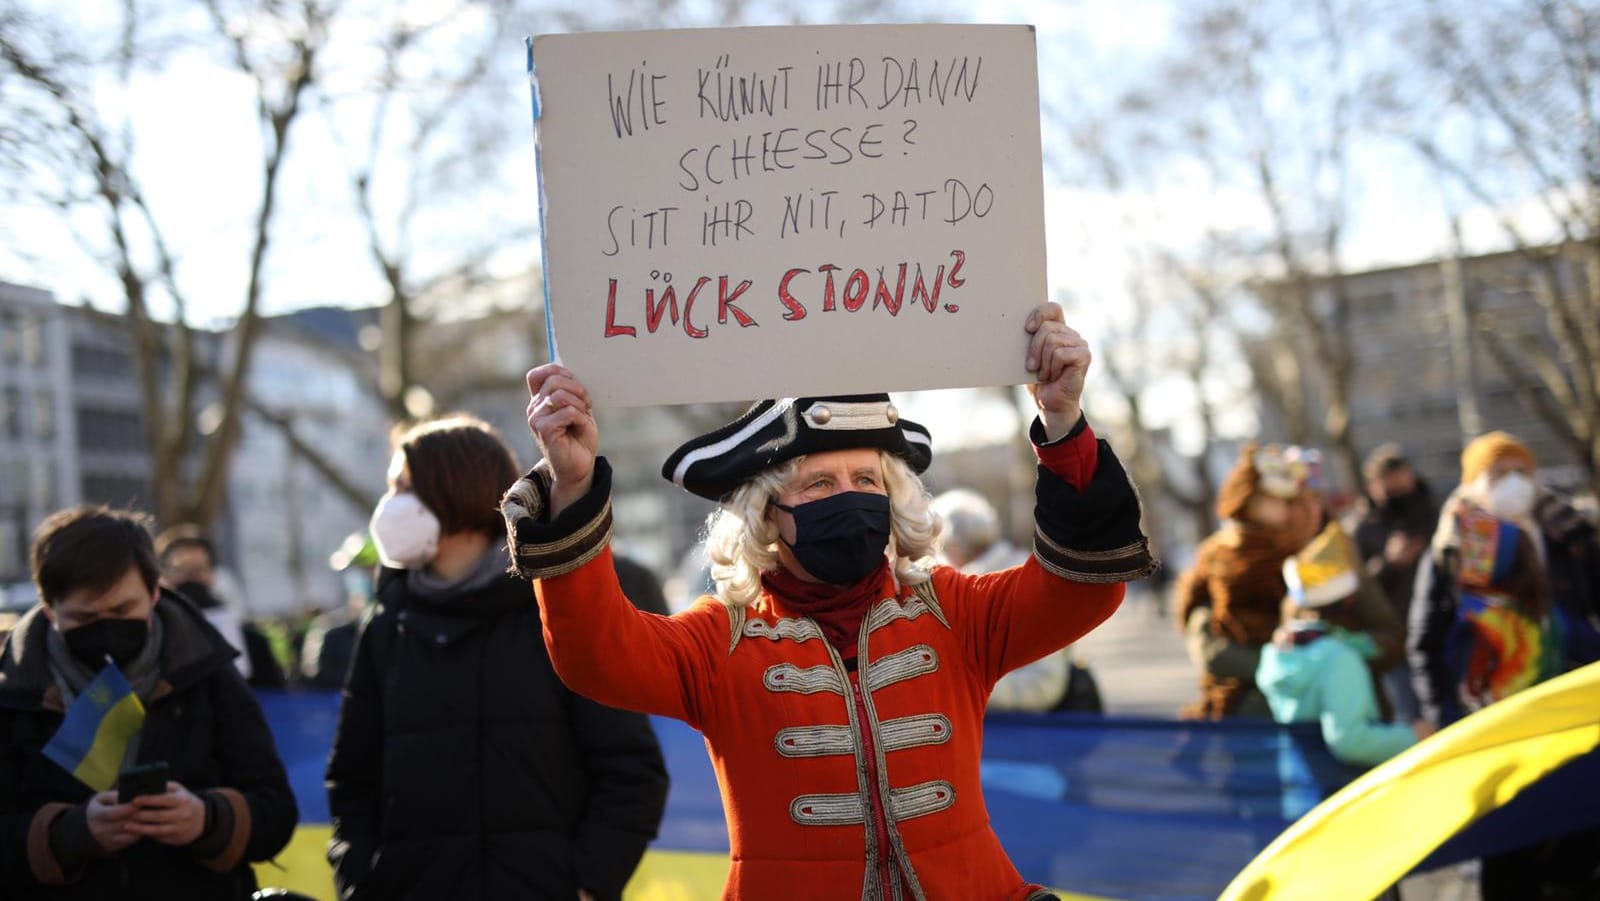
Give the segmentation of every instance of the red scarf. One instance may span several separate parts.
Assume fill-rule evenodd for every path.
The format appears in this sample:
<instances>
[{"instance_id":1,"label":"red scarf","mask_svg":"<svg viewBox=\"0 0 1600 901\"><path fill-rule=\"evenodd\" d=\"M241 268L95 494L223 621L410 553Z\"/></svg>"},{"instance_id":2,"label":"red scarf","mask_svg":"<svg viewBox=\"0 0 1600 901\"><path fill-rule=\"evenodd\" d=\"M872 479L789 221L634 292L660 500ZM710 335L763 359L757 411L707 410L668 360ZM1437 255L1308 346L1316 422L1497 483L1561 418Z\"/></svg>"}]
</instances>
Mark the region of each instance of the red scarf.
<instances>
[{"instance_id":1,"label":"red scarf","mask_svg":"<svg viewBox=\"0 0 1600 901\"><path fill-rule=\"evenodd\" d=\"M853 659L857 654L857 641L861 623L874 602L881 599L881 587L889 565L887 557L873 573L853 585L841 587L825 583L802 580L783 568L763 573L761 577L763 586L786 611L809 618L816 622L829 644L845 659Z\"/></svg>"}]
</instances>

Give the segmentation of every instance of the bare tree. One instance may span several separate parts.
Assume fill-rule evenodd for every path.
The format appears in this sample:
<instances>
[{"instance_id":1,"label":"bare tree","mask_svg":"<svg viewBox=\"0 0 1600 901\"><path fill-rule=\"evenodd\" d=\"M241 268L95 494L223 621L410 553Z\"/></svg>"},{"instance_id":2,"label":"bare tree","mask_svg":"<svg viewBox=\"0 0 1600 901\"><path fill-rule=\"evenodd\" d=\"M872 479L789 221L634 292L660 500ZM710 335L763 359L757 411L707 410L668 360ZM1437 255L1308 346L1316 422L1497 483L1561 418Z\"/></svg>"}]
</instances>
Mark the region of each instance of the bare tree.
<instances>
[{"instance_id":1,"label":"bare tree","mask_svg":"<svg viewBox=\"0 0 1600 901\"><path fill-rule=\"evenodd\" d=\"M253 214L240 310L217 371L219 397L205 435L198 431L201 341L188 322L189 300L178 276L179 259L168 239L169 225L142 187L133 130L108 120L92 98L96 81L108 74L94 49L80 40L76 31L32 13L12 11L0 36L0 56L7 74L26 87L31 111L44 117L39 128L44 141L32 148L14 148L34 189L66 214L97 210L100 224L80 238L120 283L144 406L156 515L165 522L191 520L209 525L220 511L226 491L228 468L247 397L247 379L279 201L280 178L307 88L314 82L332 8L313 0L277 6L265 17L208 0L202 6L235 67L254 84L261 145L259 194ZM131 0L122 5L122 22L108 73L122 80L152 52L170 49L144 40L143 21L155 12ZM157 302L173 311L166 325L152 311ZM192 449L201 454L197 473L186 466Z\"/></svg>"},{"instance_id":2,"label":"bare tree","mask_svg":"<svg viewBox=\"0 0 1600 901\"><path fill-rule=\"evenodd\" d=\"M1056 173L1067 181L1086 182L1121 199L1113 231L1129 266L1124 290L1110 307L1104 351L1098 355L1109 383L1128 411L1122 446L1139 482L1169 500L1189 521L1196 536L1206 535L1215 525L1213 500L1216 490L1210 451L1219 437L1219 422L1248 395L1241 386L1227 385L1247 347L1245 328L1234 307L1240 304L1241 277L1229 258L1227 240L1210 232L1180 243L1171 238L1175 227L1159 203L1149 202L1161 189L1160 174L1167 166L1165 148L1153 144L1141 117L1124 118L1120 109L1104 115L1065 112L1064 105L1047 105L1047 120L1068 138L1071 161L1058 151L1049 158ZM1180 455L1171 439L1175 427L1198 438L1198 452ZM1092 109L1093 104L1080 97L1067 105L1076 110ZM1181 413L1172 411L1175 396L1187 400ZM1094 232L1104 235L1111 223L1096 221ZM1138 98L1120 98L1121 106L1138 105Z\"/></svg>"},{"instance_id":3,"label":"bare tree","mask_svg":"<svg viewBox=\"0 0 1600 901\"><path fill-rule=\"evenodd\" d=\"M505 112L522 106L504 64L516 42L510 31L518 5L508 0L490 0L484 3L436 9L427 19L397 15L378 19L366 40L371 67L346 71L338 85L323 85L318 95L325 124L343 154L355 215L365 236L370 260L387 294L381 305L376 392L394 419L426 415L433 408L425 385L435 376L452 373L470 352L471 341L455 340L449 359L416 356L418 333L430 315L451 315L451 308L492 280L486 268L496 253L516 244L532 244L531 221L496 222L488 212L496 208L509 151L525 146L529 125ZM489 328L505 328L509 310L478 310ZM531 324L536 313L523 297L522 310Z\"/></svg>"},{"instance_id":4,"label":"bare tree","mask_svg":"<svg viewBox=\"0 0 1600 901\"><path fill-rule=\"evenodd\" d=\"M1208 179L1219 200L1211 236L1172 250L1191 260L1208 253L1214 277L1206 279L1218 302L1239 307L1246 291L1271 319L1264 340L1246 354L1256 371L1257 388L1285 404L1286 422L1299 421L1298 387L1314 374L1321 437L1335 450L1344 476L1356 485L1357 438L1351 425L1350 303L1343 286L1343 254L1349 202L1350 148L1356 139L1366 75L1358 66L1366 36L1351 34L1354 24L1364 21L1361 0L1322 0L1312 3L1214 1L1183 7L1176 46L1149 82L1126 93L1117 112L1137 134L1132 144L1181 177ZM1284 338L1297 350L1282 352ZM1191 264L1178 271L1201 271Z\"/></svg>"},{"instance_id":5,"label":"bare tree","mask_svg":"<svg viewBox=\"0 0 1600 901\"><path fill-rule=\"evenodd\" d=\"M1471 16L1432 0L1423 0L1409 26L1424 36L1422 77L1406 83L1414 90L1402 100L1411 113L1402 135L1468 201L1494 212L1503 240L1525 263L1526 278L1519 284L1494 287L1531 296L1542 313L1551 348L1538 338L1518 337L1488 310L1477 308L1475 336L1527 405L1566 446L1587 473L1591 490L1600 491L1600 13L1590 4L1552 0L1499 0L1475 5Z\"/></svg>"}]
</instances>

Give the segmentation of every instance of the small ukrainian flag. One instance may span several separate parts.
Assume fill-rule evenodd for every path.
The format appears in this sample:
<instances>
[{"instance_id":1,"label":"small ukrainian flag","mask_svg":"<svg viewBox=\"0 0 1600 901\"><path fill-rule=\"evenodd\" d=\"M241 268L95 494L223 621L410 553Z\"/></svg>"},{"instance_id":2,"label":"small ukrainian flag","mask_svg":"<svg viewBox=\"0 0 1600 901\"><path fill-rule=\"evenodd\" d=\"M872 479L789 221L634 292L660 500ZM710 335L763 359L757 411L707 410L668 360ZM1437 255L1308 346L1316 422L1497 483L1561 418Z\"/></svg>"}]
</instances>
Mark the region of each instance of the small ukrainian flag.
<instances>
[{"instance_id":1,"label":"small ukrainian flag","mask_svg":"<svg viewBox=\"0 0 1600 901\"><path fill-rule=\"evenodd\" d=\"M96 792L109 790L115 784L129 743L142 727L145 717L144 707L126 679L114 663L110 661L81 692L67 711L62 725L43 750L44 755Z\"/></svg>"}]
</instances>

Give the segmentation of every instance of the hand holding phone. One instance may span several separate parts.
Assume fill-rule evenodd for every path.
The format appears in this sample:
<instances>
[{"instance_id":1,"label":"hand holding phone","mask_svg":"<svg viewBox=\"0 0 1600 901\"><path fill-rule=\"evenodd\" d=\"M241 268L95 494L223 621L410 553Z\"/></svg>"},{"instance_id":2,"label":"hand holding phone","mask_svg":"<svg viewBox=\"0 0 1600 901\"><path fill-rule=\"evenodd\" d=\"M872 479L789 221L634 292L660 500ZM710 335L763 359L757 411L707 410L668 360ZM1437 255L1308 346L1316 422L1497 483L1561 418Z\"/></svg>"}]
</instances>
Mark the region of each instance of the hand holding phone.
<instances>
[{"instance_id":1,"label":"hand holding phone","mask_svg":"<svg viewBox=\"0 0 1600 901\"><path fill-rule=\"evenodd\" d=\"M94 840L105 852L115 853L137 841L139 837L129 829L129 822L135 811L133 807L118 802L116 793L111 790L94 795L87 804L87 821L90 834Z\"/></svg>"},{"instance_id":2,"label":"hand holding phone","mask_svg":"<svg viewBox=\"0 0 1600 901\"><path fill-rule=\"evenodd\" d=\"M133 810L125 829L133 835L176 847L184 847L196 841L203 835L206 823L206 806L204 801L179 783L169 782L164 793L139 796L129 806Z\"/></svg>"},{"instance_id":3,"label":"hand holding phone","mask_svg":"<svg viewBox=\"0 0 1600 901\"><path fill-rule=\"evenodd\" d=\"M125 804L140 796L166 794L169 775L168 765L164 760L132 767L122 772L118 780L118 803Z\"/></svg>"}]
</instances>

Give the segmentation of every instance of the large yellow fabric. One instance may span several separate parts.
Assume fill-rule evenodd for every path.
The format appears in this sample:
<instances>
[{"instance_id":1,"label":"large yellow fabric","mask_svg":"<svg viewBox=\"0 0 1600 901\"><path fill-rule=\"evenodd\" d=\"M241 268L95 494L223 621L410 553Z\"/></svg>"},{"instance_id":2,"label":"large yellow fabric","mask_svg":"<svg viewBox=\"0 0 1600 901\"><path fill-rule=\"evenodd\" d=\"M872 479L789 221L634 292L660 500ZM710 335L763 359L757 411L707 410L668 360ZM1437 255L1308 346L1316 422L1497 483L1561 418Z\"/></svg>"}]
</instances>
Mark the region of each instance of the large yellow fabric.
<instances>
[{"instance_id":1,"label":"large yellow fabric","mask_svg":"<svg viewBox=\"0 0 1600 901\"><path fill-rule=\"evenodd\" d=\"M1471 715L1361 776L1297 821L1250 863L1225 890L1218 901L1285 901L1327 898L1329 886L1337 886L1340 897L1374 897L1396 882L1448 838L1566 762L1600 746L1600 662L1519 693Z\"/></svg>"},{"instance_id":2,"label":"large yellow fabric","mask_svg":"<svg viewBox=\"0 0 1600 901\"><path fill-rule=\"evenodd\" d=\"M725 855L659 850L648 851L624 893L624 901L703 901L720 897L729 871L729 860ZM324 857L332 828L326 825L307 825L297 830L289 846L272 862L257 864L254 869L260 886L289 889L322 901L335 901L331 868ZM1112 901L1092 896L1058 893L1064 901Z\"/></svg>"}]
</instances>

